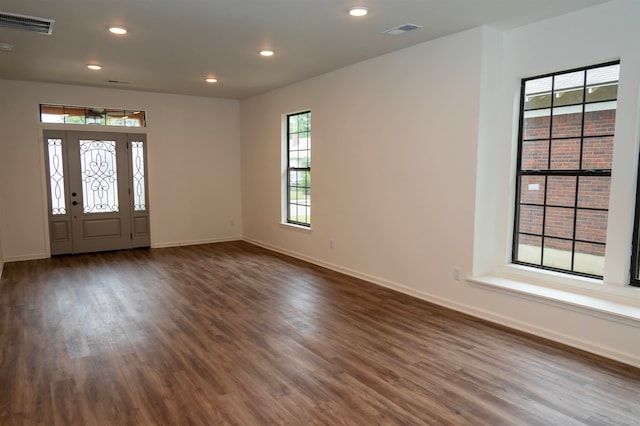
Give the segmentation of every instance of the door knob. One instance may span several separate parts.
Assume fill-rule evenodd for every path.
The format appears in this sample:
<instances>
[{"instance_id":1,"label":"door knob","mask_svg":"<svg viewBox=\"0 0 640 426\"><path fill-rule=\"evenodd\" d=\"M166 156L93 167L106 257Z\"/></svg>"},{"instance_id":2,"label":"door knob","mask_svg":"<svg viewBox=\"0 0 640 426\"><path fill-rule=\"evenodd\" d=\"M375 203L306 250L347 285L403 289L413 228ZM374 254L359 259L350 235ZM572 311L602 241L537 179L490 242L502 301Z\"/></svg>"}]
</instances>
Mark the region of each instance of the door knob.
<instances>
[{"instance_id":1,"label":"door knob","mask_svg":"<svg viewBox=\"0 0 640 426\"><path fill-rule=\"evenodd\" d=\"M78 202L77 201L73 201L72 204L73 206L74 204L74 206L78 204Z\"/></svg>"}]
</instances>

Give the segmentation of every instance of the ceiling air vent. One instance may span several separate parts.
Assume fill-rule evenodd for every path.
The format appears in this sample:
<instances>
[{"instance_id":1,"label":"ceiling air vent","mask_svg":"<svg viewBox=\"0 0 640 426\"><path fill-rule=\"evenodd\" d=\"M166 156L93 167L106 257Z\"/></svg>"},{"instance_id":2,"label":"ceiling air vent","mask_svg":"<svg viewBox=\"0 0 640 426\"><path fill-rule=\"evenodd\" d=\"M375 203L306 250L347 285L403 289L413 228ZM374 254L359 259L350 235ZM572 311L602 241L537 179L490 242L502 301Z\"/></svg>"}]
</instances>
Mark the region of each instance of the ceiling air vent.
<instances>
[{"instance_id":1,"label":"ceiling air vent","mask_svg":"<svg viewBox=\"0 0 640 426\"><path fill-rule=\"evenodd\" d=\"M397 27L384 31L384 35L385 34L396 36L404 34L407 32L411 31L416 29L423 28L423 26L412 24L406 24L401 26Z\"/></svg>"},{"instance_id":2,"label":"ceiling air vent","mask_svg":"<svg viewBox=\"0 0 640 426\"><path fill-rule=\"evenodd\" d=\"M23 15L0 12L0 28L2 27L35 32L43 34L51 35L54 22L54 20Z\"/></svg>"}]
</instances>

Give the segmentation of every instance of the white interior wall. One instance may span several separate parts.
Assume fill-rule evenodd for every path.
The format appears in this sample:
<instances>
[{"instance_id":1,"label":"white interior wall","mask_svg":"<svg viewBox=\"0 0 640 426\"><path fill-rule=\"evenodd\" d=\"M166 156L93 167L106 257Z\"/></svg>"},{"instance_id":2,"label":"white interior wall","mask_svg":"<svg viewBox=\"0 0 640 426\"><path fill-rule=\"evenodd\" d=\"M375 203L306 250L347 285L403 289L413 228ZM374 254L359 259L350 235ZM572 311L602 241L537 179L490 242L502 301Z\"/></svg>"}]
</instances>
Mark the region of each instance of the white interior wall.
<instances>
[{"instance_id":1,"label":"white interior wall","mask_svg":"<svg viewBox=\"0 0 640 426\"><path fill-rule=\"evenodd\" d=\"M492 67L492 75L501 75L501 89L495 96L483 98L483 109L503 117L515 117L518 112L519 85L522 78L620 59L621 63L609 217L607 236L607 261L604 274L608 284L622 286L629 282L630 259L638 157L638 142L640 67L637 44L640 34L637 18L640 14L640 3L626 0L612 2L516 29L505 33L503 59ZM513 141L517 136L517 122L507 123L503 121L497 133L490 130L481 134L480 151L488 154L479 161L479 187L477 204L478 222L476 241L481 245L476 250L482 250L482 242L494 237L496 245L488 251L492 257L476 264L475 276L500 268L510 256L511 232L506 232L512 225L516 146ZM483 197L491 192L491 198Z\"/></svg>"},{"instance_id":2,"label":"white interior wall","mask_svg":"<svg viewBox=\"0 0 640 426\"><path fill-rule=\"evenodd\" d=\"M52 126L39 124L39 103L45 103L140 109L147 111L148 159L151 236L152 246L157 247L210 242L241 238L240 171L238 101L85 87L0 80L0 93L4 94L0 107L0 126L2 133L0 152L0 178L5 184L0 190L3 209L0 215L4 261L48 257L46 194L42 140L42 128ZM113 131L104 126L100 131Z\"/></svg>"},{"instance_id":3,"label":"white interior wall","mask_svg":"<svg viewBox=\"0 0 640 426\"><path fill-rule=\"evenodd\" d=\"M342 69L241 103L241 129L243 160L243 224L246 238L384 280L391 280L422 291L436 285L444 295L451 291L448 282L454 265L467 270L471 261L472 223L467 207L474 194L473 180L466 177L475 173L475 144L478 121L479 73L481 31L475 30L400 51ZM312 230L310 234L280 226L281 138L280 115L304 109L312 110ZM447 280L425 280L425 273L445 269ZM329 239L334 239L334 249L329 248ZM444 191L439 183L447 183Z\"/></svg>"},{"instance_id":4,"label":"white interior wall","mask_svg":"<svg viewBox=\"0 0 640 426\"><path fill-rule=\"evenodd\" d=\"M638 5L624 0L503 33L491 28L475 29L379 57L241 102L241 128L244 238L250 241L484 318L626 362L640 367L640 342L637 338L639 324L518 295L488 291L469 282L453 280L453 268L460 267L463 276L484 272L506 261L513 207L511 165L516 151L518 87L522 77L605 61L621 55L629 56L640 35L632 17L638 16ZM305 109L312 110L312 231L302 232L280 224L281 140L280 115ZM620 108L637 101L638 91L630 76L636 69L633 64L621 79ZM637 116L618 119L617 136L627 138L637 127ZM635 182L635 169L615 165L618 178ZM623 67L637 59L623 59ZM329 248L329 239L334 239L334 248ZM613 193L612 202L621 201Z\"/></svg>"}]
</instances>

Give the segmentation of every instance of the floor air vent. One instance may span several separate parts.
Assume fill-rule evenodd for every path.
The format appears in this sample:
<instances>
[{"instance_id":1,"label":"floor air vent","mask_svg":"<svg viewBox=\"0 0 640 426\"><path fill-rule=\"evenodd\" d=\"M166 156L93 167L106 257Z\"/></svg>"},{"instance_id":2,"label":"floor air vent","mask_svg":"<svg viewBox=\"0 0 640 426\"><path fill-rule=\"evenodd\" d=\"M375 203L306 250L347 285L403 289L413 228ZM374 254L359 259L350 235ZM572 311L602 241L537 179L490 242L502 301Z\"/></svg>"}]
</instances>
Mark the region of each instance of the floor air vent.
<instances>
[{"instance_id":1,"label":"floor air vent","mask_svg":"<svg viewBox=\"0 0 640 426\"><path fill-rule=\"evenodd\" d=\"M54 22L54 20L23 15L0 12L0 27L29 31L44 34L51 35Z\"/></svg>"}]
</instances>

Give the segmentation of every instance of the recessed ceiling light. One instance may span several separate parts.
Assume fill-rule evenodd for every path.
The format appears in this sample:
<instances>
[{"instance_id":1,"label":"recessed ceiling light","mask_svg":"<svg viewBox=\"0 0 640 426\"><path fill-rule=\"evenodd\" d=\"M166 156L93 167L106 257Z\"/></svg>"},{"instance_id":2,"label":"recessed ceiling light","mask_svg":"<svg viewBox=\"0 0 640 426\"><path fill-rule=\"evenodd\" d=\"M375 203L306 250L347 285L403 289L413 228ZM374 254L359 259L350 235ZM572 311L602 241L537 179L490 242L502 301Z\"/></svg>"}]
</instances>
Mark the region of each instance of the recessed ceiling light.
<instances>
[{"instance_id":1,"label":"recessed ceiling light","mask_svg":"<svg viewBox=\"0 0 640 426\"><path fill-rule=\"evenodd\" d=\"M103 67L97 64L88 64L87 67L88 68L92 70L101 70L102 68Z\"/></svg>"},{"instance_id":2,"label":"recessed ceiling light","mask_svg":"<svg viewBox=\"0 0 640 426\"><path fill-rule=\"evenodd\" d=\"M128 30L124 27L120 26L110 26L109 29L110 32L114 34L121 35L127 34Z\"/></svg>"},{"instance_id":3,"label":"recessed ceiling light","mask_svg":"<svg viewBox=\"0 0 640 426\"><path fill-rule=\"evenodd\" d=\"M360 17L364 16L368 14L368 9L365 7L357 6L349 9L349 14L352 16L356 17Z\"/></svg>"},{"instance_id":4,"label":"recessed ceiling light","mask_svg":"<svg viewBox=\"0 0 640 426\"><path fill-rule=\"evenodd\" d=\"M215 78L209 77L211 78L206 78L206 80L205 81L209 83L216 83L218 80Z\"/></svg>"},{"instance_id":5,"label":"recessed ceiling light","mask_svg":"<svg viewBox=\"0 0 640 426\"><path fill-rule=\"evenodd\" d=\"M265 57L269 57L274 55L274 52L270 50L262 50L261 52L260 50L260 55Z\"/></svg>"}]
</instances>

